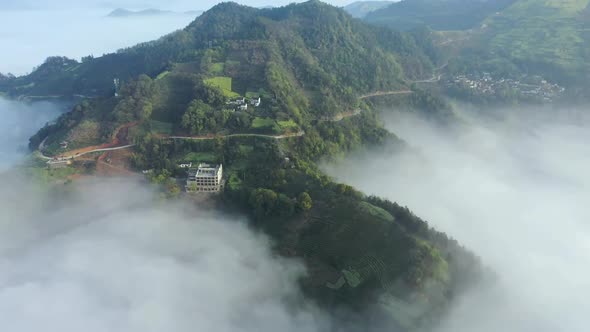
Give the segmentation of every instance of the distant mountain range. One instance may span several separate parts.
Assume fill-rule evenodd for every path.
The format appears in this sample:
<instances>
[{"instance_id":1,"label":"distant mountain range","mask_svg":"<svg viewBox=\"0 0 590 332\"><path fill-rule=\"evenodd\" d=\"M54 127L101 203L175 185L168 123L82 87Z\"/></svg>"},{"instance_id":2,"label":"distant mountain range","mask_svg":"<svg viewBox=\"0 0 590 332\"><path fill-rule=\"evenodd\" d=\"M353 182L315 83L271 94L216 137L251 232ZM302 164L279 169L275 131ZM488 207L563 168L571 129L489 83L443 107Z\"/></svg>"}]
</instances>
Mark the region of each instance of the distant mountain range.
<instances>
[{"instance_id":1,"label":"distant mountain range","mask_svg":"<svg viewBox=\"0 0 590 332\"><path fill-rule=\"evenodd\" d=\"M368 14L372 12L386 7L394 3L396 1L358 1L345 6L343 9L347 12L354 17L359 18L363 18Z\"/></svg>"},{"instance_id":2,"label":"distant mountain range","mask_svg":"<svg viewBox=\"0 0 590 332\"><path fill-rule=\"evenodd\" d=\"M142 10L135 11L121 8L119 8L114 10L107 15L109 17L119 18L132 17L153 16L176 15L186 15L197 16L203 13L201 11L195 11L177 12L165 10L153 9L153 8Z\"/></svg>"},{"instance_id":3,"label":"distant mountain range","mask_svg":"<svg viewBox=\"0 0 590 332\"><path fill-rule=\"evenodd\" d=\"M504 77L514 77L540 75L551 81L572 87L579 87L581 82L587 82L590 77L590 68L587 64L590 58L590 0L563 0L557 1L517 0L404 0L385 7L371 11L363 18L367 23L384 26L398 30L410 30L425 26L437 32L441 39L437 44L454 52L447 70L464 73L487 72Z\"/></svg>"},{"instance_id":4,"label":"distant mountain range","mask_svg":"<svg viewBox=\"0 0 590 332\"><path fill-rule=\"evenodd\" d=\"M370 23L391 27L396 29L405 30L411 29L418 26L427 25L436 30L461 30L475 27L491 14L503 10L517 0L408 0L404 0L369 12L366 16L366 21Z\"/></svg>"}]
</instances>

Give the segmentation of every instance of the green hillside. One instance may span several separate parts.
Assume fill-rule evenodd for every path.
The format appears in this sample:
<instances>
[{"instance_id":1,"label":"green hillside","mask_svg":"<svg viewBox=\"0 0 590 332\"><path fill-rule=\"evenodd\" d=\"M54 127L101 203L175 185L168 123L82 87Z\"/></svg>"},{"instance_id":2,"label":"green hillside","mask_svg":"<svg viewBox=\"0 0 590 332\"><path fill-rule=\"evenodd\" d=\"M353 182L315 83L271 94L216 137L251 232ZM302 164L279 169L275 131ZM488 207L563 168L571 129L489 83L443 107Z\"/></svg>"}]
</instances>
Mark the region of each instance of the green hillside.
<instances>
[{"instance_id":1,"label":"green hillside","mask_svg":"<svg viewBox=\"0 0 590 332\"><path fill-rule=\"evenodd\" d=\"M403 0L384 8L368 13L364 20L373 24L382 25L401 30L409 30L421 26L427 26L435 30L462 30L476 28L489 16L507 7L517 0L480 0L476 1L470 0Z\"/></svg>"},{"instance_id":2,"label":"green hillside","mask_svg":"<svg viewBox=\"0 0 590 332\"><path fill-rule=\"evenodd\" d=\"M394 2L392 1L356 1L342 8L352 16L357 18L361 18L365 17L369 13L388 6Z\"/></svg>"},{"instance_id":3,"label":"green hillside","mask_svg":"<svg viewBox=\"0 0 590 332\"><path fill-rule=\"evenodd\" d=\"M115 137L136 144L130 162L136 170L151 170L147 178L162 187L166 197L178 196L180 189L173 177L186 177L186 171L176 166L185 162L222 162L227 183L218 203L225 209L236 209L250 216L254 225L273 236L278 253L303 260L311 273L301 282L306 294L329 309L347 307L361 312L384 295L404 304L391 319L410 330L436 318L470 280L481 272L478 259L459 245L398 204L367 196L346 185L336 183L318 170L317 161L363 147L390 143L401 149L404 144L382 127L370 103L359 97L370 92L407 91L410 79L432 72L431 44L427 34L407 34L369 26L353 18L341 9L314 1L273 9L255 9L232 3L221 3L205 13L183 30L154 41L80 63L62 58L52 58L28 76L3 80L0 89L13 96L84 94L91 96L31 138L31 147L36 149L43 140L47 153L67 153L69 148L59 147L63 139L78 148L77 136L89 141L80 128L92 128L92 143L109 142ZM237 96L248 98L248 107L236 104ZM169 137L170 133L199 139ZM116 97L113 81L120 79ZM423 100L435 105L433 96ZM413 309L414 315L406 315L404 310Z\"/></svg>"},{"instance_id":4,"label":"green hillside","mask_svg":"<svg viewBox=\"0 0 590 332\"><path fill-rule=\"evenodd\" d=\"M502 12L487 19L485 23L485 28L481 30L483 42L488 52L500 58L505 58L515 64L524 71L542 73L551 78L563 81L579 78L589 73L587 64L590 59L590 41L588 32L590 28L588 21L584 19L584 13L587 12L590 1L586 0L562 0L556 1L520 0Z\"/></svg>"},{"instance_id":5,"label":"green hillside","mask_svg":"<svg viewBox=\"0 0 590 332\"><path fill-rule=\"evenodd\" d=\"M449 0L440 1L426 0L405 0L368 14L365 20L370 23L405 30L425 25L438 32L438 44L440 48L449 51L451 60L448 70L451 74L459 73L468 74L488 72L497 77L509 77L517 79L539 75L552 82L558 83L569 88L578 89L580 84L586 82L590 74L590 70L587 64L590 59L590 21L588 17L590 0L519 0L483 1Z\"/></svg>"}]
</instances>

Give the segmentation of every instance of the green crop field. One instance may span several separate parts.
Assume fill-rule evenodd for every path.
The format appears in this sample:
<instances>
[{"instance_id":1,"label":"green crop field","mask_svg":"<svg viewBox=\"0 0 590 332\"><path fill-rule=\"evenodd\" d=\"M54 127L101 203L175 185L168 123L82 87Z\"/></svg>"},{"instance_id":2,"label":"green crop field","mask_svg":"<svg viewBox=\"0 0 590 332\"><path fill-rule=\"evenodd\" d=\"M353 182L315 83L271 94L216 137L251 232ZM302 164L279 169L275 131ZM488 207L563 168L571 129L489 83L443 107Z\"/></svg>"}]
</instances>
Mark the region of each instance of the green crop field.
<instances>
[{"instance_id":1,"label":"green crop field","mask_svg":"<svg viewBox=\"0 0 590 332\"><path fill-rule=\"evenodd\" d=\"M210 78L205 80L205 83L211 86L217 87L221 89L227 98L236 98L240 95L232 91L232 77L219 76L217 77Z\"/></svg>"},{"instance_id":2,"label":"green crop field","mask_svg":"<svg viewBox=\"0 0 590 332\"><path fill-rule=\"evenodd\" d=\"M275 125L275 121L274 120L270 118L266 118L256 117L253 121L251 126L253 129L257 129L268 128L272 127Z\"/></svg>"},{"instance_id":3,"label":"green crop field","mask_svg":"<svg viewBox=\"0 0 590 332\"><path fill-rule=\"evenodd\" d=\"M182 161L187 162L215 162L216 160L215 154L212 152L190 152L183 157Z\"/></svg>"},{"instance_id":4,"label":"green crop field","mask_svg":"<svg viewBox=\"0 0 590 332\"><path fill-rule=\"evenodd\" d=\"M221 75L224 73L225 63L221 62L217 63L213 63L210 67L209 70L212 74L217 75Z\"/></svg>"}]
</instances>

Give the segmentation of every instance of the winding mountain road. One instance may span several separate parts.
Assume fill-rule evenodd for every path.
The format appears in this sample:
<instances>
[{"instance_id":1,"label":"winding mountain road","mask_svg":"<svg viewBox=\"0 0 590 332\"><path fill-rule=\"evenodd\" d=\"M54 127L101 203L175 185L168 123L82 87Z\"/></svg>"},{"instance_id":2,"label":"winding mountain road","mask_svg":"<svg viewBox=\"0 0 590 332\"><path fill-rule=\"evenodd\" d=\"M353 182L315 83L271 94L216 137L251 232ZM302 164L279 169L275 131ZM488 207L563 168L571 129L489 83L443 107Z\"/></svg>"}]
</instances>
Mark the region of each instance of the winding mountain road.
<instances>
[{"instance_id":1,"label":"winding mountain road","mask_svg":"<svg viewBox=\"0 0 590 332\"><path fill-rule=\"evenodd\" d=\"M135 144L129 144L131 145L126 145L117 147L107 148L95 149L87 151L64 156L64 155L55 157L51 157L45 156L40 150L41 158L48 160L55 160L60 161L69 160L89 154L99 152L103 152L114 151L118 150L127 149L135 146Z\"/></svg>"},{"instance_id":2,"label":"winding mountain road","mask_svg":"<svg viewBox=\"0 0 590 332\"><path fill-rule=\"evenodd\" d=\"M295 137L301 137L305 135L305 131L299 131L298 133L279 135L250 134L235 134L212 136L167 136L162 138L169 139L175 139L198 140L211 140L219 138L243 137L256 137L276 139L278 140L283 139Z\"/></svg>"},{"instance_id":3,"label":"winding mountain road","mask_svg":"<svg viewBox=\"0 0 590 332\"><path fill-rule=\"evenodd\" d=\"M394 95L398 95L411 94L415 92L411 90L396 90L394 91L380 91L374 92L360 96L359 99L363 100L368 98L380 96Z\"/></svg>"}]
</instances>

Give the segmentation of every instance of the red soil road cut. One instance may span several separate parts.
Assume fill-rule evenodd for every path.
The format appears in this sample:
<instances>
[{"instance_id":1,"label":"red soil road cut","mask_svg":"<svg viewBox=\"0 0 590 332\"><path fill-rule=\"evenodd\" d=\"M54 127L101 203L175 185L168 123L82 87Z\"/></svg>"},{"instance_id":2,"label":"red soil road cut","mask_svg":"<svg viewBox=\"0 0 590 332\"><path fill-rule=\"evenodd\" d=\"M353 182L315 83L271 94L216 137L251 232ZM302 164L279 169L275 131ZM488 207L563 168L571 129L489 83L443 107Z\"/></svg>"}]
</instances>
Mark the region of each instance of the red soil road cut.
<instances>
[{"instance_id":1,"label":"red soil road cut","mask_svg":"<svg viewBox=\"0 0 590 332\"><path fill-rule=\"evenodd\" d=\"M115 148L115 147L124 146L129 144L128 139L128 133L130 128L136 126L139 122L132 122L134 123L129 123L122 126L117 129L117 133L114 138L110 143L106 143L101 145L90 146L70 151L57 157L59 158L69 158L77 156L77 155L100 149Z\"/></svg>"},{"instance_id":2,"label":"red soil road cut","mask_svg":"<svg viewBox=\"0 0 590 332\"><path fill-rule=\"evenodd\" d=\"M127 150L119 150L115 151L109 151L104 153L97 159L96 168L96 174L100 176L110 176L119 177L136 176L137 174L129 170L130 165L129 160L131 153Z\"/></svg>"}]
</instances>

